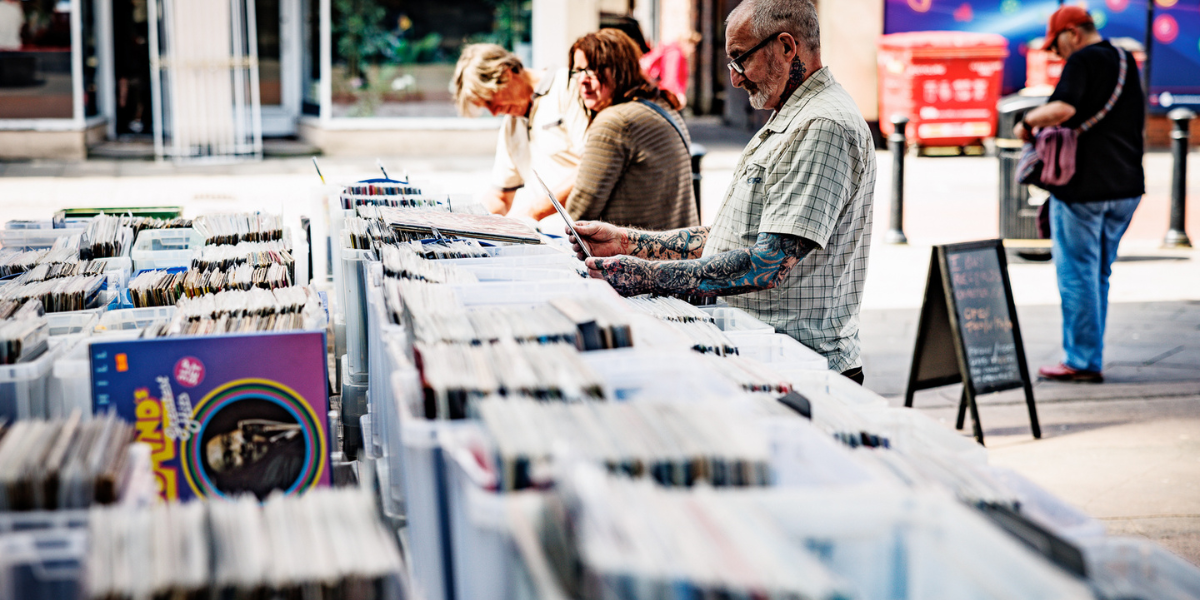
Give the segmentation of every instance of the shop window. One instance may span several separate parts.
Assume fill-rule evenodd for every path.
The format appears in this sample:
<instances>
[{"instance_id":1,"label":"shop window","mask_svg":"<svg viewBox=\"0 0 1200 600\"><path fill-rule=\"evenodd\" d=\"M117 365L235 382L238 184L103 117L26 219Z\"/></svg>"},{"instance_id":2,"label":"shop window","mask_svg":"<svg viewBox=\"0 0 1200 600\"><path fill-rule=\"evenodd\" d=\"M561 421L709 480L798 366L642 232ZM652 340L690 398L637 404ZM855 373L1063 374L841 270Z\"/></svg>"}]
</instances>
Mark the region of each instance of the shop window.
<instances>
[{"instance_id":1,"label":"shop window","mask_svg":"<svg viewBox=\"0 0 1200 600\"><path fill-rule=\"evenodd\" d=\"M99 64L97 30L94 3L90 1L83 1L81 5L81 9L83 64L83 79L84 83L83 98L85 117L93 117L99 115L98 88L98 72Z\"/></svg>"},{"instance_id":2,"label":"shop window","mask_svg":"<svg viewBox=\"0 0 1200 600\"><path fill-rule=\"evenodd\" d=\"M333 0L332 29L333 36L332 113L334 117L447 117L456 115L448 87L456 61L463 45L477 42L495 42L513 50L528 63L530 54L530 0Z\"/></svg>"},{"instance_id":3,"label":"shop window","mask_svg":"<svg viewBox=\"0 0 1200 600\"><path fill-rule=\"evenodd\" d=\"M302 7L302 114L316 116L320 115L320 4L319 0L303 0Z\"/></svg>"},{"instance_id":4,"label":"shop window","mask_svg":"<svg viewBox=\"0 0 1200 600\"><path fill-rule=\"evenodd\" d=\"M255 0L259 73L260 105L265 106L276 106L282 104L281 65L280 22L280 0Z\"/></svg>"},{"instance_id":5,"label":"shop window","mask_svg":"<svg viewBox=\"0 0 1200 600\"><path fill-rule=\"evenodd\" d=\"M0 0L0 119L73 118L71 9L69 0Z\"/></svg>"}]
</instances>

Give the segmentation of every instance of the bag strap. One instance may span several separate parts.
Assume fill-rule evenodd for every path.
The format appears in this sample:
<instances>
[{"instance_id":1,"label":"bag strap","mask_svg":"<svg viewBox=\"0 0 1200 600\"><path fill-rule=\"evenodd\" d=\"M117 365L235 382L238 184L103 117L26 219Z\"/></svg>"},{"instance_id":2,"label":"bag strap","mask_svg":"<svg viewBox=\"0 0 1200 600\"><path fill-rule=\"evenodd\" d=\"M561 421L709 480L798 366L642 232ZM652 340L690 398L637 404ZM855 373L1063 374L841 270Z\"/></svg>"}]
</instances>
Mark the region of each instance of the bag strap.
<instances>
[{"instance_id":1,"label":"bag strap","mask_svg":"<svg viewBox=\"0 0 1200 600\"><path fill-rule=\"evenodd\" d=\"M1120 62L1118 78L1113 94L1101 110L1094 116L1080 125L1077 129L1078 133L1086 132L1104 118L1114 106L1122 92L1125 83L1127 71L1127 55L1121 47L1113 46L1118 53Z\"/></svg>"},{"instance_id":2,"label":"bag strap","mask_svg":"<svg viewBox=\"0 0 1200 600\"><path fill-rule=\"evenodd\" d=\"M690 157L691 151L690 146L685 135L680 127L664 108L653 102L639 97L638 102L652 109L660 115L675 129L684 145Z\"/></svg>"}]
</instances>

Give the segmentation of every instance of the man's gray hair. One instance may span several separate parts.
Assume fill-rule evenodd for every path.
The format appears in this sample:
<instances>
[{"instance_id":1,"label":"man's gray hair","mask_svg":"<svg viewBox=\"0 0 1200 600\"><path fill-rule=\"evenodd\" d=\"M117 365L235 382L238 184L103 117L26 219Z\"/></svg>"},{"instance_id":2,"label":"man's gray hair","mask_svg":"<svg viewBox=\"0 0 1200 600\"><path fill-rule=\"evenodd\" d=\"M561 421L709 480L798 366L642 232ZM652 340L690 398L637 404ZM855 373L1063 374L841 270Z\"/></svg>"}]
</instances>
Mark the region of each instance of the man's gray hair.
<instances>
[{"instance_id":1,"label":"man's gray hair","mask_svg":"<svg viewBox=\"0 0 1200 600\"><path fill-rule=\"evenodd\" d=\"M726 24L748 17L752 34L758 41L771 35L784 32L791 34L798 42L805 45L811 53L820 50L820 31L816 7L811 0L743 0L730 14Z\"/></svg>"}]
</instances>

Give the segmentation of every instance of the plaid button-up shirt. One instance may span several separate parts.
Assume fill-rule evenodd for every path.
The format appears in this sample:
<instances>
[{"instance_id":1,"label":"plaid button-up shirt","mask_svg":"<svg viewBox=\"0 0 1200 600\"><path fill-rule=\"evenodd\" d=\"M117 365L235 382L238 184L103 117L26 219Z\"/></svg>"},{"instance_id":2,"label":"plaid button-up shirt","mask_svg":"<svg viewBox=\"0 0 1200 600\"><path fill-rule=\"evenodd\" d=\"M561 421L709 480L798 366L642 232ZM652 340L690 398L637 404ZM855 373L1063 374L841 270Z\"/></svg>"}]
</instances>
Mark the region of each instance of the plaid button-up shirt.
<instances>
[{"instance_id":1,"label":"plaid button-up shirt","mask_svg":"<svg viewBox=\"0 0 1200 600\"><path fill-rule=\"evenodd\" d=\"M819 69L803 83L744 150L722 206L709 233L703 256L752 247L760 233L788 234L804 238L819 246L794 268L785 281L776 288L727 297L729 304L744 310L824 355L833 371L840 372L860 366L859 313L869 253L876 165L872 135L850 95L834 80L827 67Z\"/></svg>"}]
</instances>

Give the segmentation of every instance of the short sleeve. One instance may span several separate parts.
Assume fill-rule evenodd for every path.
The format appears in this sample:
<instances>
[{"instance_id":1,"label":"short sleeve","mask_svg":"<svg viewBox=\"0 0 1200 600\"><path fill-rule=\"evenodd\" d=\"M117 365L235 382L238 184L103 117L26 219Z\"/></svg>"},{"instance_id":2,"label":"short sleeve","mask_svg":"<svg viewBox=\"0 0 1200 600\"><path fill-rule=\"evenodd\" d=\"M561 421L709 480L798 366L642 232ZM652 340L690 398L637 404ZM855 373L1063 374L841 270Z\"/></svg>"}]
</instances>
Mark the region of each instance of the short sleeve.
<instances>
[{"instance_id":1,"label":"short sleeve","mask_svg":"<svg viewBox=\"0 0 1200 600\"><path fill-rule=\"evenodd\" d=\"M1064 67L1060 79L1048 102L1061 101L1077 109L1082 105L1084 93L1087 88L1088 78L1087 68L1083 61L1084 56L1077 54L1068 59Z\"/></svg>"},{"instance_id":2,"label":"short sleeve","mask_svg":"<svg viewBox=\"0 0 1200 600\"><path fill-rule=\"evenodd\" d=\"M631 159L631 153L623 125L624 121L601 112L589 130L575 184L565 207L575 220L591 220L599 218L609 200L616 185Z\"/></svg>"},{"instance_id":3,"label":"short sleeve","mask_svg":"<svg viewBox=\"0 0 1200 600\"><path fill-rule=\"evenodd\" d=\"M507 116L499 130L495 161L493 168L492 179L493 185L502 189L515 189L523 186L524 182L512 158L512 148L509 147L513 129L513 119Z\"/></svg>"},{"instance_id":4,"label":"short sleeve","mask_svg":"<svg viewBox=\"0 0 1200 600\"><path fill-rule=\"evenodd\" d=\"M853 157L849 139L842 127L830 120L818 119L795 131L793 140L783 146L779 156L766 166L764 203L758 233L774 233L792 235L808 239L823 249L829 240L838 219L852 195Z\"/></svg>"}]
</instances>

